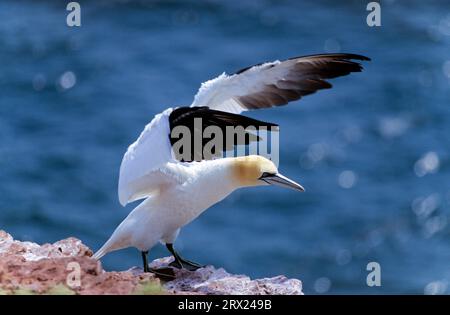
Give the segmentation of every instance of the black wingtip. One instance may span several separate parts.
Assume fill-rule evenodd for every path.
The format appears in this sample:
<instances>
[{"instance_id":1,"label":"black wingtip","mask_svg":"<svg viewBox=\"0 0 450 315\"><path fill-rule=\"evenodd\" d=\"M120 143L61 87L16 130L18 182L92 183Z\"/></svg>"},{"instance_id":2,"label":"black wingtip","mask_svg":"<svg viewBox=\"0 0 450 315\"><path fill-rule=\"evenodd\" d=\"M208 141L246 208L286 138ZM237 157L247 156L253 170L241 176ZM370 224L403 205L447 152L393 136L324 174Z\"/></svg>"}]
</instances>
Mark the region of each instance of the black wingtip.
<instances>
[{"instance_id":1,"label":"black wingtip","mask_svg":"<svg viewBox=\"0 0 450 315\"><path fill-rule=\"evenodd\" d=\"M343 59L350 60L352 59L366 61L371 61L371 58L370 58L366 56L357 54L349 53L327 53L323 54L315 54L300 56L288 58L287 60L290 60L302 58L330 58Z\"/></svg>"},{"instance_id":2,"label":"black wingtip","mask_svg":"<svg viewBox=\"0 0 450 315\"><path fill-rule=\"evenodd\" d=\"M348 59L353 59L365 61L371 61L371 58L368 57L363 55L355 54L344 53L343 55L346 56L348 56Z\"/></svg>"},{"instance_id":3,"label":"black wingtip","mask_svg":"<svg viewBox=\"0 0 450 315\"><path fill-rule=\"evenodd\" d=\"M298 59L303 58L331 58L347 60L352 60L371 61L371 58L370 58L366 56L357 54L349 53L327 53L323 54L315 54L299 56L292 57L281 61ZM232 74L236 75L240 74L254 67L262 65L263 63L262 62L240 69Z\"/></svg>"}]
</instances>

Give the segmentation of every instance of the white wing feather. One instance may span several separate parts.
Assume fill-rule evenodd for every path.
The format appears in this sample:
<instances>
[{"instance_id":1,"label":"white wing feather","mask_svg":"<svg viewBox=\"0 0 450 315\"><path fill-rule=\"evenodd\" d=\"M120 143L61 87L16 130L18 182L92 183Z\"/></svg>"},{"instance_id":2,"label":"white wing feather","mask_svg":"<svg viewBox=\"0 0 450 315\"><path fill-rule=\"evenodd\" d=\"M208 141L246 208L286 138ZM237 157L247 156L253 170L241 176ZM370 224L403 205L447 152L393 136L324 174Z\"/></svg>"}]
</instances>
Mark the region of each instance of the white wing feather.
<instances>
[{"instance_id":1,"label":"white wing feather","mask_svg":"<svg viewBox=\"0 0 450 315\"><path fill-rule=\"evenodd\" d=\"M172 111L172 107L163 112L155 116L153 119L145 128L138 139L129 147L123 158L120 170L119 184L118 191L120 204L125 205L130 202L150 196L153 192L173 179L165 174L162 170L167 163L173 161L171 145L169 139L170 129L168 117Z\"/></svg>"},{"instance_id":2,"label":"white wing feather","mask_svg":"<svg viewBox=\"0 0 450 315\"><path fill-rule=\"evenodd\" d=\"M217 77L201 84L199 91L195 96L194 101L191 106L207 106L213 109L239 114L244 111L248 110L239 103L238 97L259 92L261 88L264 84L269 84L281 79L288 74L288 67L274 67L274 65L278 65L282 62L278 61L266 63L253 67L241 74L234 74L230 76L224 73Z\"/></svg>"}]
</instances>

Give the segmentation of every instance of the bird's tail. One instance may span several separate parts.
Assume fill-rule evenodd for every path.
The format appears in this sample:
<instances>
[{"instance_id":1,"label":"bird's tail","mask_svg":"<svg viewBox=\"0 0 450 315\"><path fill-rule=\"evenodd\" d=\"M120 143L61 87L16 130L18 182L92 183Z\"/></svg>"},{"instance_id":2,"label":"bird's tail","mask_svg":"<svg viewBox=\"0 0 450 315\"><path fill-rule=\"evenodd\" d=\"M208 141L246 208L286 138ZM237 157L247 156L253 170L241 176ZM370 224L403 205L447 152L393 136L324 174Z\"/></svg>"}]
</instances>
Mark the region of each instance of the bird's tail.
<instances>
[{"instance_id":1,"label":"bird's tail","mask_svg":"<svg viewBox=\"0 0 450 315\"><path fill-rule=\"evenodd\" d=\"M108 251L106 245L107 245L106 243L91 257L97 260L101 259Z\"/></svg>"},{"instance_id":2,"label":"bird's tail","mask_svg":"<svg viewBox=\"0 0 450 315\"><path fill-rule=\"evenodd\" d=\"M123 240L117 240L115 233L114 233L108 241L91 257L97 260L101 259L103 256L110 252L121 249L127 247L126 244L124 244Z\"/></svg>"},{"instance_id":3,"label":"bird's tail","mask_svg":"<svg viewBox=\"0 0 450 315\"><path fill-rule=\"evenodd\" d=\"M94 259L101 259L105 255L110 252L132 246L133 233L136 231L135 222L139 222L141 217L139 214L143 215L147 215L146 208L147 203L147 199L133 210L121 223L112 234L108 240L93 256Z\"/></svg>"}]
</instances>

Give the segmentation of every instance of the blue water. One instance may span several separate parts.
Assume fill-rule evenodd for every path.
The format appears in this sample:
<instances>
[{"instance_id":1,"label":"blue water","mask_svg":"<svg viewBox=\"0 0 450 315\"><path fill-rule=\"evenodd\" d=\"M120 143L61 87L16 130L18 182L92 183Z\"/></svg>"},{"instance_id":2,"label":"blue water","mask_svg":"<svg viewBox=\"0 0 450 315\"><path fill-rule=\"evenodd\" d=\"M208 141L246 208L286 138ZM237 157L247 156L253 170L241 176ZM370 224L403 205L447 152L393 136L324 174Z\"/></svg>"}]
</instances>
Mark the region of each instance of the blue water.
<instances>
[{"instance_id":1,"label":"blue water","mask_svg":"<svg viewBox=\"0 0 450 315\"><path fill-rule=\"evenodd\" d=\"M134 205L122 209L117 198L118 171L123 154L153 115L170 106L189 105L200 83L226 71L230 73L245 66L263 61L321 52L351 52L370 56L373 62L365 63L365 72L333 80L334 88L305 98L286 107L249 113L253 117L281 124L280 171L305 185L307 191L303 194L272 187L254 188L237 191L182 230L175 246L188 258L254 277L265 277L281 274L302 279L307 294L336 293L450 293L450 259L450 3L446 1L382 1L382 27L368 28L364 1L82 1L82 25L79 29L66 27L65 1L3 1L0 5L0 226L19 239L44 243L75 235L95 250L99 248ZM129 249L110 254L102 261L107 270L123 270L141 263L137 250ZM381 265L381 287L368 287L366 266L373 260ZM164 247L158 246L151 251L151 258L168 255Z\"/></svg>"}]
</instances>

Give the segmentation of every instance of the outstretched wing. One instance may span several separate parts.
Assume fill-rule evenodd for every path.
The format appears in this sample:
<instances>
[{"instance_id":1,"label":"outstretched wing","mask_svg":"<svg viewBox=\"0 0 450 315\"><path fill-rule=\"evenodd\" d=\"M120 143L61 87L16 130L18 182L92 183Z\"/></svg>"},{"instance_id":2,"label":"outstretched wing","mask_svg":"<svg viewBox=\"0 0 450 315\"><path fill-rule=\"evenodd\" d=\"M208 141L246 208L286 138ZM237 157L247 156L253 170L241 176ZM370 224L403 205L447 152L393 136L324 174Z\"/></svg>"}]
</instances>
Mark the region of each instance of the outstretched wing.
<instances>
[{"instance_id":1,"label":"outstretched wing","mask_svg":"<svg viewBox=\"0 0 450 315\"><path fill-rule=\"evenodd\" d=\"M352 54L324 54L300 57L260 64L245 68L228 77L225 73L214 79L203 83L190 108L169 109L158 115L147 125L137 141L130 146L124 157L121 165L119 183L119 199L122 205L132 201L149 196L155 191L167 184L179 181L170 171L170 164L182 161L187 162L198 160L214 158L215 154L205 157L202 146L198 153L194 147L187 158L178 158L173 152L172 147L178 139L172 138L171 131L178 126L185 126L193 135L197 130L201 132L209 126L217 126L222 130L228 126L263 126L274 127L274 124L258 121L245 116L235 115L247 110L280 106L321 89L331 88L331 84L325 80L363 70L361 65L351 60L371 60L364 56ZM246 144L259 138L250 138L238 144ZM203 119L200 126L196 126L194 121L199 118ZM225 145L224 150L231 149Z\"/></svg>"},{"instance_id":2,"label":"outstretched wing","mask_svg":"<svg viewBox=\"0 0 450 315\"><path fill-rule=\"evenodd\" d=\"M324 80L346 75L352 72L359 72L363 69L360 64L350 60L371 60L364 56L353 54L323 54L291 58L283 61L276 61L256 65L242 69L232 75L223 74L216 78L202 84L191 106L208 106L209 108L238 114L243 111L284 105L291 101L297 100L306 95L314 93L318 90L332 88L332 85Z\"/></svg>"},{"instance_id":3,"label":"outstretched wing","mask_svg":"<svg viewBox=\"0 0 450 315\"><path fill-rule=\"evenodd\" d=\"M122 205L148 196L163 185L169 183L173 179L165 174L162 169L168 162L173 161L171 147L169 139L170 130L168 117L173 110L170 108L155 116L151 122L147 125L137 140L132 144L129 147L123 158L120 169L119 184L118 188L119 200Z\"/></svg>"}]
</instances>

